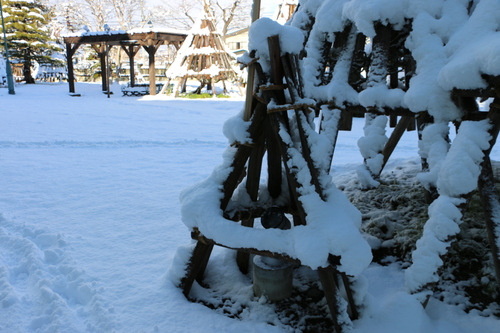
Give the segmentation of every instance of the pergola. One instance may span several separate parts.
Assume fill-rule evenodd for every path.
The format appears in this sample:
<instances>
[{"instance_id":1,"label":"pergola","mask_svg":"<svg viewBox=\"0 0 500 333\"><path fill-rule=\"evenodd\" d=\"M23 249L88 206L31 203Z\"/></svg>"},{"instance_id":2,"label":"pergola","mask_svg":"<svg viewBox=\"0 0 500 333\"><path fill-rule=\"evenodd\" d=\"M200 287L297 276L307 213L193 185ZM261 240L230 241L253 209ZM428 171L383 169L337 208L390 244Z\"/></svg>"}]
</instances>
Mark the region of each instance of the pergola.
<instances>
[{"instance_id":1,"label":"pergola","mask_svg":"<svg viewBox=\"0 0 500 333\"><path fill-rule=\"evenodd\" d=\"M88 32L76 35L68 35L63 38L66 45L69 89L70 94L75 94L73 56L81 44L90 44L94 50L98 53L100 59L102 76L102 91L108 91L109 87L109 83L107 59L110 49L114 46L119 46L125 51L129 58L130 66L130 78L131 86L135 85L134 58L141 46L145 49L149 57L149 87L151 96L156 94L155 63L155 53L161 45L173 45L177 50L188 35L181 31L172 30L156 31L144 31L132 30L130 31L114 31Z\"/></svg>"}]
</instances>

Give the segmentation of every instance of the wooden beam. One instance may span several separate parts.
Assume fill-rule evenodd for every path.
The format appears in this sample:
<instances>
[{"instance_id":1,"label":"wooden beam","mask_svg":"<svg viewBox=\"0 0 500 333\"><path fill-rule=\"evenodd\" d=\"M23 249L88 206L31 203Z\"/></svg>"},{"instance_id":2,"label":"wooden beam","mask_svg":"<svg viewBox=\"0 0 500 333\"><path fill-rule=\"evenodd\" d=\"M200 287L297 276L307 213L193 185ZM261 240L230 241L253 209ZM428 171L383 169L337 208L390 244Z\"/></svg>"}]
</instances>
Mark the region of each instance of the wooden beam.
<instances>
[{"instance_id":1,"label":"wooden beam","mask_svg":"<svg viewBox=\"0 0 500 333\"><path fill-rule=\"evenodd\" d=\"M386 143L382 151L383 158L383 162L379 172L376 176L380 176L381 173L393 152L402 136L408 127L412 123L410 122L415 122L415 118L412 116L403 116L399 121L395 127L390 137Z\"/></svg>"},{"instance_id":2,"label":"wooden beam","mask_svg":"<svg viewBox=\"0 0 500 333\"><path fill-rule=\"evenodd\" d=\"M196 240L199 242L209 245L215 245L229 249L235 250L240 252L258 255L260 255L277 259L292 263L294 264L301 265L300 260L289 256L286 254L278 253L266 250L260 250L253 248L240 248L230 247L223 244L218 243L211 239L207 238L200 233L196 228L191 234L192 239Z\"/></svg>"}]
</instances>

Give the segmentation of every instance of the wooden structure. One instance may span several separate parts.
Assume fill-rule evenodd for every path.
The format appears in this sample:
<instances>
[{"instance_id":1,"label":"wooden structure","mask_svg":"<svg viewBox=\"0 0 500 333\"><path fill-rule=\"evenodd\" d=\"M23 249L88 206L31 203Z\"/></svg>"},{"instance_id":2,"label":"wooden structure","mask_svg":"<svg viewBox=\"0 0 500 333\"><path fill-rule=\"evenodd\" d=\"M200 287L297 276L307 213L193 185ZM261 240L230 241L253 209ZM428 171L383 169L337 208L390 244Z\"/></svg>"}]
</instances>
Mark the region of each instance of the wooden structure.
<instances>
[{"instance_id":1,"label":"wooden structure","mask_svg":"<svg viewBox=\"0 0 500 333\"><path fill-rule=\"evenodd\" d=\"M267 150L268 179L267 188L273 199L282 196L282 172L286 175L290 197L289 202L279 207L282 211L293 215L294 226L307 225L308 212L304 206L301 197L305 193L300 189L311 185L302 183L299 173L306 171L310 176L315 193L324 201L327 197L325 185L319 177L329 172L319 165L328 165L332 163L320 163L313 158L311 151L315 149L310 140L312 125L309 121L310 108L316 106L306 102L302 97L297 66L297 56L280 56L279 37L275 36L269 38L269 45L272 61L271 73L264 73L258 63L254 63L257 74L258 87L254 95L247 103L251 105L252 115L248 131L252 144L239 144L232 165L232 170L223 185L223 197L219 205L227 219L241 222L242 227L253 227L255 218L260 218L266 207L247 207L239 206L239 210L230 212L226 210L233 194L239 184L246 179L246 189L251 199L256 201L259 195L259 186L264 154ZM324 267L317 268L336 331L342 332L342 324L338 319L344 316L340 307L341 292L339 288L344 288L349 303L348 310L351 319L357 319L360 304L356 304L354 293L350 286L353 278L337 269L342 257L330 254ZM181 287L187 297L194 280L201 280L214 245L230 247L205 237L202 230L193 229L192 238L198 241L188 265L186 277L181 281ZM300 265L301 261L289 254L251 248L232 248L238 250L237 260L240 270L244 273L248 272L249 254L257 254L287 261ZM300 137L301 151L297 150L285 137ZM297 127L291 127L287 110L292 110L297 120ZM297 164L297 157L293 157L292 151L301 155L307 166ZM332 161L334 146L326 158ZM273 100L279 104L271 108L269 104ZM287 89L291 100L287 101L285 95ZM286 84L281 83L286 79Z\"/></svg>"},{"instance_id":2,"label":"wooden structure","mask_svg":"<svg viewBox=\"0 0 500 333\"><path fill-rule=\"evenodd\" d=\"M251 74L256 73L256 84L249 84L244 117L249 123L248 132L249 142L236 144L237 150L232 161L230 172L221 186L222 197L220 207L226 219L239 222L242 228L251 228L266 208L258 205L259 189L263 158L267 151L267 191L272 198L278 198L284 188L289 190L288 201L280 206L281 210L293 215L294 226L307 225L310 213L304 205L304 189L312 186L321 200L326 200L326 185L321 176L329 174L339 130L351 130L353 113L365 113L366 125L371 127L379 116L387 117L394 132L373 156L365 156L364 165L367 174L376 182L405 130L416 130L420 140L425 129L437 121L428 110L413 111L402 104L376 103L368 104L347 96L351 92L356 97L364 92L379 91L392 96L406 93L419 65L405 43L412 30L412 21L404 18L406 24L397 26L374 22L375 36L369 39L355 27L354 23L346 19L341 31L313 34L315 19L310 16L310 22L302 21L298 24L308 38L317 38L313 44L322 56L317 61L316 86L319 90L335 82L337 89L331 94L306 95L304 77L300 65L306 53L290 54L281 52L278 35L268 37L269 66L261 66L258 52L265 53L262 49L249 53L253 60L246 64ZM488 123L477 134L490 138L488 148L482 150L483 157L479 164L480 172L477 189L482 199L486 218L486 225L499 292L500 288L500 222L497 215L500 210L500 196L495 186L489 155L500 130L500 77L481 73L486 87L479 89L450 89L448 97L460 112L456 118L438 120L447 124L452 121L458 127L465 122L477 122ZM214 245L238 250L237 260L240 271L247 272L249 253L277 258L301 264L292 254L245 247L229 246L203 235L209 231L194 227L190 236L197 241L180 285L187 297L195 280L201 281ZM317 268L333 320L335 332L343 332L344 328L340 318L344 317L339 306L339 286L345 287L351 320L357 318L359 306L350 287L355 278L337 270L343 257L330 254L327 265ZM311 120L314 113L321 117L319 135L327 137L332 144L327 154L318 159L316 148L311 140L316 132ZM465 211L472 192L454 194L449 201L460 211ZM234 193L241 182L253 203L250 207L238 202L232 202ZM425 306L435 284L429 280L410 292L425 295L421 300ZM447 201L451 194L432 186L427 188L429 203L438 197ZM444 249L457 237L451 232L446 239L437 239ZM481 111L476 101L490 99L489 110ZM330 112L338 112L340 116L338 123L325 120ZM428 171L430 166L426 158L422 158L422 171ZM310 184L297 175L306 173L310 178ZM371 43L371 54L365 52L367 42ZM375 168L371 161L375 159L382 160ZM439 267L435 267L435 275L439 274ZM303 159L304 164L298 163L297 159ZM282 187L282 180L288 183ZM230 202L233 209L228 210Z\"/></svg>"},{"instance_id":3,"label":"wooden structure","mask_svg":"<svg viewBox=\"0 0 500 333\"><path fill-rule=\"evenodd\" d=\"M226 46L221 35L217 30L215 25L215 21L210 9L206 8L194 24L187 37L185 42L178 51L176 57L166 73L169 80L177 80L178 84L174 92L177 96L179 90L185 90L186 81L190 79L194 79L201 82L200 91L203 86L207 85L211 86L213 95L216 95L215 86L215 82L228 80L233 81L239 80L241 74L237 72L236 65L236 57Z\"/></svg>"},{"instance_id":4,"label":"wooden structure","mask_svg":"<svg viewBox=\"0 0 500 333\"><path fill-rule=\"evenodd\" d=\"M109 51L114 46L118 46L122 48L129 57L130 69L130 82L133 87L135 83L134 64L134 57L142 46L148 54L149 61L150 95L156 95L155 68L155 53L161 45L172 45L179 49L187 34L176 31L146 31L142 32L133 30L128 32L122 31L92 32L84 33L79 35L63 37L66 48L68 72L69 93L75 94L73 60L73 56L79 47L86 44L92 46L99 56L101 65L102 81L102 90L106 93L109 89L109 79L108 75L109 69L107 64Z\"/></svg>"}]
</instances>

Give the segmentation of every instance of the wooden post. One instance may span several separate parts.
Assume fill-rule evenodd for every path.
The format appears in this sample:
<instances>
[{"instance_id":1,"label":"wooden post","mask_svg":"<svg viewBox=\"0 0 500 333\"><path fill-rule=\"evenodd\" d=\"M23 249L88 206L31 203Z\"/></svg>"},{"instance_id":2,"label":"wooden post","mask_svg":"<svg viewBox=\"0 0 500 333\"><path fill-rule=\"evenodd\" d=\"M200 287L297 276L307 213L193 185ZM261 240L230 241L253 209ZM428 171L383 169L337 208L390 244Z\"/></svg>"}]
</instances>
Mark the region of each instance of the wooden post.
<instances>
[{"instance_id":1,"label":"wooden post","mask_svg":"<svg viewBox=\"0 0 500 333\"><path fill-rule=\"evenodd\" d=\"M100 59L101 70L102 86L102 92L106 92L108 88L108 77L107 73L108 73L106 62L107 64L107 53L108 49L107 48L106 43L103 42L98 46L94 44L91 45L93 49L97 52Z\"/></svg>"},{"instance_id":2,"label":"wooden post","mask_svg":"<svg viewBox=\"0 0 500 333\"><path fill-rule=\"evenodd\" d=\"M266 143L268 154L267 153L268 173L268 190L271 197L275 199L281 195L282 179L282 163L280 150L279 146L279 142L277 141L276 137L273 132L269 116L266 122Z\"/></svg>"},{"instance_id":3,"label":"wooden post","mask_svg":"<svg viewBox=\"0 0 500 333\"><path fill-rule=\"evenodd\" d=\"M498 212L500 212L500 198L495 183L491 163L489 156L485 156L484 160L482 164L481 173L478 180L478 188L483 206L488 237L489 244L491 249L497 285L497 293L500 293L500 250L497 244L500 239L500 235L498 231L500 227ZM499 295L498 301L500 301L500 297Z\"/></svg>"},{"instance_id":4,"label":"wooden post","mask_svg":"<svg viewBox=\"0 0 500 333\"><path fill-rule=\"evenodd\" d=\"M109 63L109 57L108 55L111 48L111 46L107 45L106 46L106 69L107 85L106 89L107 93L107 97L110 98L111 91L110 90L110 81L112 76L111 67Z\"/></svg>"},{"instance_id":5,"label":"wooden post","mask_svg":"<svg viewBox=\"0 0 500 333\"><path fill-rule=\"evenodd\" d=\"M73 56L80 45L79 43L75 43L73 47L71 43L66 43L67 64L68 70L68 76L69 92L72 94L76 93L75 92L75 82L73 60Z\"/></svg>"},{"instance_id":6,"label":"wooden post","mask_svg":"<svg viewBox=\"0 0 500 333\"><path fill-rule=\"evenodd\" d=\"M215 81L213 77L212 76L210 83L211 81L211 88L213 97L216 97L216 92Z\"/></svg>"},{"instance_id":7,"label":"wooden post","mask_svg":"<svg viewBox=\"0 0 500 333\"><path fill-rule=\"evenodd\" d=\"M183 294L187 297L195 280L200 282L202 278L210 257L214 244L205 244L199 241L198 241L188 264L186 276L181 280L180 288L183 290Z\"/></svg>"},{"instance_id":8,"label":"wooden post","mask_svg":"<svg viewBox=\"0 0 500 333\"><path fill-rule=\"evenodd\" d=\"M246 99L244 112L243 117L244 120L247 121L251 118L252 112L253 91L254 91L255 66L252 63L248 68L247 84L246 91ZM261 0L254 0L252 10L252 23L256 21L260 16L260 12Z\"/></svg>"},{"instance_id":9,"label":"wooden post","mask_svg":"<svg viewBox=\"0 0 500 333\"><path fill-rule=\"evenodd\" d=\"M491 151L497 140L500 129L500 87L496 85L497 96L490 105L488 116L492 126L489 132L491 136L490 142L490 148L484 152L485 156L481 166L482 168L478 183L479 193L481 197L485 214L486 225L494 266L497 283L497 291L500 292L500 250L498 246L500 238L499 232L500 228L499 216L498 215L500 207L500 197L496 188L489 156Z\"/></svg>"},{"instance_id":10,"label":"wooden post","mask_svg":"<svg viewBox=\"0 0 500 333\"><path fill-rule=\"evenodd\" d=\"M155 54L160 45L161 45L162 41L158 41L154 42L155 41L150 40L148 45L142 45L148 54L149 64L149 89L150 95L156 95L156 81L155 60Z\"/></svg>"},{"instance_id":11,"label":"wooden post","mask_svg":"<svg viewBox=\"0 0 500 333\"><path fill-rule=\"evenodd\" d=\"M249 158L248 163L247 170L246 189L251 201L256 202L258 198L259 189L262 166L262 162L265 151L265 133L263 132L260 138L256 141ZM240 271L244 274L248 274L249 262L249 253L238 251L236 259ZM243 226L252 228L254 225L254 218L250 218L248 219L242 220L241 225Z\"/></svg>"},{"instance_id":12,"label":"wooden post","mask_svg":"<svg viewBox=\"0 0 500 333\"><path fill-rule=\"evenodd\" d=\"M327 302L332 318L335 332L340 333L343 331L338 321L339 313L338 301L339 295L336 279L337 279L337 274L335 269L331 265L324 268L322 267L318 268L318 273L325 295Z\"/></svg>"},{"instance_id":13,"label":"wooden post","mask_svg":"<svg viewBox=\"0 0 500 333\"><path fill-rule=\"evenodd\" d=\"M141 46L133 45L129 45L127 50L126 46L123 45L121 46L129 58L130 76L130 86L133 87L135 86L135 62L134 60L135 56L139 50Z\"/></svg>"},{"instance_id":14,"label":"wooden post","mask_svg":"<svg viewBox=\"0 0 500 333\"><path fill-rule=\"evenodd\" d=\"M221 200L221 210L225 210L230 199L240 180L243 171L252 151L252 147L245 145L239 145L238 150L235 154L231 167L232 170L224 182L223 187L224 196ZM263 123L266 113L266 105L259 103L256 108L255 115L252 119L252 123L248 130L253 141L257 142L261 136L263 131Z\"/></svg>"},{"instance_id":15,"label":"wooden post","mask_svg":"<svg viewBox=\"0 0 500 333\"><path fill-rule=\"evenodd\" d=\"M403 116L397 124L394 129L390 137L386 143L382 151L383 158L383 162L379 172L376 176L380 176L381 173L398 143L404 133L410 124L410 123L415 121L415 118L412 116Z\"/></svg>"}]
</instances>

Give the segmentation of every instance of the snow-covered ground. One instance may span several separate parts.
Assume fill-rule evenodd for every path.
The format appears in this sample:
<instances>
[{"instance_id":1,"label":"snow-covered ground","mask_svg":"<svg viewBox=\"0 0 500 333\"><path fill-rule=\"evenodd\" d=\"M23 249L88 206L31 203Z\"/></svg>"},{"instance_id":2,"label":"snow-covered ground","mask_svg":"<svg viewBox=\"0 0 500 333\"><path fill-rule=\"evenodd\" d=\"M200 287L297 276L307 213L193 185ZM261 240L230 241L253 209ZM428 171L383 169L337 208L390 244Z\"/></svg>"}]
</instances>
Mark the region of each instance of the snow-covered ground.
<instances>
[{"instance_id":1,"label":"snow-covered ground","mask_svg":"<svg viewBox=\"0 0 500 333\"><path fill-rule=\"evenodd\" d=\"M213 289L205 289L195 284L192 294L202 300L229 304L214 310L199 303L190 303L170 281L168 272L178 248L190 244L189 230L181 223L179 195L183 189L207 177L221 161L221 155L228 145L221 131L224 121L239 112L244 104L242 98L198 100L186 100L163 97L122 97L118 90L109 98L100 92L100 85L77 83L76 89L82 97L69 97L66 84L16 86L16 95L8 95L7 89L0 89L0 332L293 332L273 310L273 305L262 299L253 298L250 278L239 273L233 260L235 254L228 250L216 248L207 270L207 280ZM369 285L369 294L361 319L355 322L353 331L361 333L468 332L496 333L500 331L500 319L472 311L467 314L457 307L432 299L425 311L414 297L405 292L404 272L397 263L386 266L372 264L364 273ZM357 140L362 135L363 119L355 119L353 131L340 133L332 170L336 182L347 182L355 176L355 167L363 160L357 149ZM406 132L387 167L385 172L414 170L418 164L416 132ZM500 154L498 147L492 152L492 159L499 160ZM238 311L238 319L230 318L231 311Z\"/></svg>"}]
</instances>

